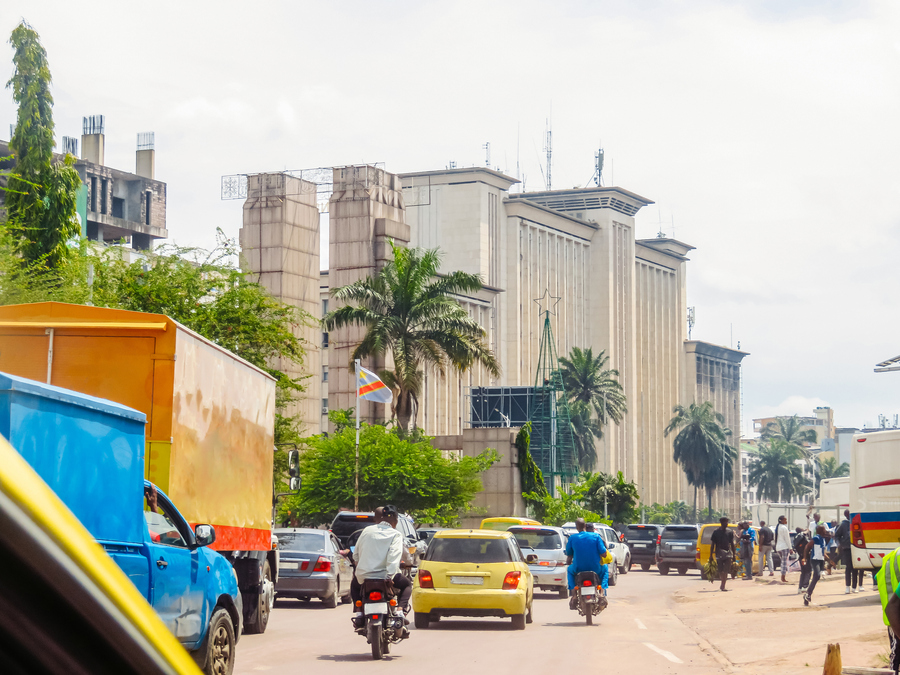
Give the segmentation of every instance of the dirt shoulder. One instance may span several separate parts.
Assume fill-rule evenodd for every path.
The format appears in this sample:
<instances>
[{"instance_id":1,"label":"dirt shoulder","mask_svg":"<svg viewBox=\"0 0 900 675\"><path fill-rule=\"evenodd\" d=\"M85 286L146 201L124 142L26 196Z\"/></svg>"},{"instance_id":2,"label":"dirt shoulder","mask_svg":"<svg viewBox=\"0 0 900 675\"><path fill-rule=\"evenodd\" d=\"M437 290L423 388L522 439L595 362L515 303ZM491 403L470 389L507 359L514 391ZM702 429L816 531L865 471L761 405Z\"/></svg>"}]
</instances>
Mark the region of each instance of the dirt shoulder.
<instances>
[{"instance_id":1,"label":"dirt shoulder","mask_svg":"<svg viewBox=\"0 0 900 675\"><path fill-rule=\"evenodd\" d=\"M787 584L781 584L780 576L759 578L752 582L737 579L728 581L728 592L720 592L717 585L702 580L673 594L671 601L672 611L685 625L696 633L701 645L712 651L727 672L771 674L810 673L810 668L822 668L828 643L840 643L843 666L884 667L880 656L888 651L887 631L883 623L878 592L873 588L871 575L867 575L865 590L857 594L845 595L843 571L829 576L823 576L816 588L812 606L804 607L801 595L797 594L798 573L789 575Z\"/></svg>"}]
</instances>

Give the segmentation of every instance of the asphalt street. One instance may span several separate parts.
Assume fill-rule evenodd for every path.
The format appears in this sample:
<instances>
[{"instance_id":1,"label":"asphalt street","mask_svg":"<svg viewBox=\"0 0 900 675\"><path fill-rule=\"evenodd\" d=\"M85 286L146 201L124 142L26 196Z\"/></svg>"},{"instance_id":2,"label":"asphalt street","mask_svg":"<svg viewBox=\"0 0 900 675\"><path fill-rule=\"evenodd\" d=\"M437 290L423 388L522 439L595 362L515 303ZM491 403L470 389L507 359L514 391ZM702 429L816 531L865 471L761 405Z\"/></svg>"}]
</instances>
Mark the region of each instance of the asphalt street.
<instances>
[{"instance_id":1,"label":"asphalt street","mask_svg":"<svg viewBox=\"0 0 900 675\"><path fill-rule=\"evenodd\" d=\"M610 590L610 605L590 626L556 594L536 593L533 622L523 631L513 631L509 620L449 618L420 631L411 626L411 638L395 646L382 662L373 662L367 642L351 630L349 604L327 610L321 602L280 601L275 608L265 635L243 635L238 645L235 673L359 673L361 667L379 672L444 674L478 671L482 672L530 674L560 672L721 673L724 668L716 651L672 613L673 593L682 588L702 583L697 570L684 577L678 575L660 576L655 568L646 573L635 567L628 575L620 575L618 585Z\"/></svg>"}]
</instances>

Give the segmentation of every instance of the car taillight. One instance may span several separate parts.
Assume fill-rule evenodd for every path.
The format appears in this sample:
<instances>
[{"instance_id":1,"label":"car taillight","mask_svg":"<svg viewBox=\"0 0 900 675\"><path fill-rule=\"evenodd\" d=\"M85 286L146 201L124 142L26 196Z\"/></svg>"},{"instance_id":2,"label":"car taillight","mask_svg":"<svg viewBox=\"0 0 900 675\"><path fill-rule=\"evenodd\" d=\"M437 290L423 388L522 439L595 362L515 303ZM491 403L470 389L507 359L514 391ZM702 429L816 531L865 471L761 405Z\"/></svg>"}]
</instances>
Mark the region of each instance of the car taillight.
<instances>
[{"instance_id":1,"label":"car taillight","mask_svg":"<svg viewBox=\"0 0 900 675\"><path fill-rule=\"evenodd\" d=\"M700 551L698 550L696 554L695 559L696 561L700 561L701 559Z\"/></svg>"},{"instance_id":2,"label":"car taillight","mask_svg":"<svg viewBox=\"0 0 900 675\"><path fill-rule=\"evenodd\" d=\"M502 589L505 590L515 590L517 589L521 574L521 572L517 571L511 571L506 574L504 579Z\"/></svg>"},{"instance_id":3,"label":"car taillight","mask_svg":"<svg viewBox=\"0 0 900 675\"><path fill-rule=\"evenodd\" d=\"M657 536L656 545L659 546L661 542L661 534Z\"/></svg>"},{"instance_id":4,"label":"car taillight","mask_svg":"<svg viewBox=\"0 0 900 675\"><path fill-rule=\"evenodd\" d=\"M381 592L379 591L373 591L369 593L369 600L373 602L377 602L382 600L383 596Z\"/></svg>"},{"instance_id":5,"label":"car taillight","mask_svg":"<svg viewBox=\"0 0 900 675\"><path fill-rule=\"evenodd\" d=\"M861 548L866 548L864 533L862 526L860 514L856 514L852 517L851 526L851 538L854 546Z\"/></svg>"},{"instance_id":6,"label":"car taillight","mask_svg":"<svg viewBox=\"0 0 900 675\"><path fill-rule=\"evenodd\" d=\"M432 574L426 570L419 569L417 577L420 588L434 589Z\"/></svg>"},{"instance_id":7,"label":"car taillight","mask_svg":"<svg viewBox=\"0 0 900 675\"><path fill-rule=\"evenodd\" d=\"M331 570L332 564L330 560L320 555L314 567L313 572L327 572Z\"/></svg>"},{"instance_id":8,"label":"car taillight","mask_svg":"<svg viewBox=\"0 0 900 675\"><path fill-rule=\"evenodd\" d=\"M586 587L590 587L593 585L591 580L587 579L586 579L582 581L582 586Z\"/></svg>"}]
</instances>

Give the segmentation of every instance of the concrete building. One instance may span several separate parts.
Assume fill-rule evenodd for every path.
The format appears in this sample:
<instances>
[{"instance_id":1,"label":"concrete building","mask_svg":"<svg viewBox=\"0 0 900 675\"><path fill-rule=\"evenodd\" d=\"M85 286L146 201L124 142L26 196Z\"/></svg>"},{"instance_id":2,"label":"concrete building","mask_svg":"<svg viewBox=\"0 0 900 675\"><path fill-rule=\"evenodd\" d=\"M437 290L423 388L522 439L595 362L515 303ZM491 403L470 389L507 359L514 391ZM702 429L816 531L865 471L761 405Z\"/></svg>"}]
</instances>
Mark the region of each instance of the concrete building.
<instances>
[{"instance_id":1,"label":"concrete building","mask_svg":"<svg viewBox=\"0 0 900 675\"><path fill-rule=\"evenodd\" d=\"M449 453L467 453L500 442L500 454L510 453L510 463L497 470L507 473L517 460L509 439L481 438L489 429L471 429L468 395L471 387L534 385L542 324L537 300L547 292L558 299L551 321L560 356L576 347L605 350L625 389L629 409L622 423L607 430L598 450L598 470L623 473L638 483L645 504L683 499L689 492L682 472L672 459L672 439L662 435L676 404L709 399L722 406L732 428L740 430L740 362L745 353L695 341L686 343L686 266L691 245L667 238L635 239L635 214L651 201L621 188L606 187L510 194L515 179L487 168L464 168L391 175L377 167L334 168L329 205L330 270L318 274L315 303L303 296L304 307L315 305L317 319L333 306L329 290L375 273L389 258L388 239L411 246L442 249L442 269L480 273L486 285L478 294L457 299L482 326L503 370L497 379L478 369L446 377L427 371L416 422ZM308 400L317 413L308 422L309 431L325 430L327 409L352 407L354 401L350 354L363 335L359 329L325 335L318 329L310 332ZM307 270L318 264L318 245L306 228L294 234L306 238ZM255 244L244 233L260 206L248 195L241 238L252 251ZM386 419L391 415L386 406L364 402L361 409L366 419ZM710 363L715 370L699 387L694 380ZM252 271L263 274L263 263L247 258ZM514 506L493 498L494 508L510 510ZM374 370L390 364L364 363ZM498 478L501 492L511 482Z\"/></svg>"},{"instance_id":2,"label":"concrete building","mask_svg":"<svg viewBox=\"0 0 900 675\"><path fill-rule=\"evenodd\" d=\"M798 416L801 424L800 428L803 431L811 430L816 432L816 445L820 445L823 439L835 439L834 411L829 407L817 407L814 411L814 416ZM786 419L791 416L776 416L772 417L753 419L753 431L756 433L761 433L766 429L769 424L777 424L778 419Z\"/></svg>"},{"instance_id":3,"label":"concrete building","mask_svg":"<svg viewBox=\"0 0 900 675\"><path fill-rule=\"evenodd\" d=\"M155 138L152 132L138 134L135 169L133 173L105 166L105 153L104 116L84 117L81 141L82 154L75 164L85 189L79 197L78 209L82 224L82 234L90 240L103 244L124 242L126 246L138 250L150 250L155 241L168 238L166 226L166 183L155 179ZM76 138L63 137L62 150L78 157L78 142ZM11 156L8 142L0 141L0 156ZM11 163L1 168L10 169L15 165ZM61 160L64 154L59 154L56 159Z\"/></svg>"}]
</instances>

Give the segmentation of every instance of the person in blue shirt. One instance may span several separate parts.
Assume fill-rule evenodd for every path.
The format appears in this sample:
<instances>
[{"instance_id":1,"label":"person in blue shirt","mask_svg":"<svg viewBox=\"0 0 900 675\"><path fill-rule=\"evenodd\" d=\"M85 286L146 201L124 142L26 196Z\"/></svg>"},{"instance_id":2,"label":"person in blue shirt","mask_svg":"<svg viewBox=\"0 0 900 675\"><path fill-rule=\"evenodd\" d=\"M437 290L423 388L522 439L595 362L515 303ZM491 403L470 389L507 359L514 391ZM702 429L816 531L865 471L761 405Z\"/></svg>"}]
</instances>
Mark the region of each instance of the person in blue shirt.
<instances>
[{"instance_id":1,"label":"person in blue shirt","mask_svg":"<svg viewBox=\"0 0 900 675\"><path fill-rule=\"evenodd\" d=\"M821 576L825 562L825 554L826 544L825 537L826 529L824 525L819 524L816 528L815 534L810 542L807 546L807 550L810 554L810 560L812 567L812 579L803 598L805 607L810 604L814 590Z\"/></svg>"},{"instance_id":2,"label":"person in blue shirt","mask_svg":"<svg viewBox=\"0 0 900 675\"><path fill-rule=\"evenodd\" d=\"M575 609L575 597L574 590L576 573L581 572L592 571L597 573L601 580L601 585L604 590L604 596L608 585L608 579L607 566L601 563L602 558L606 555L607 551L604 541L599 534L585 531L585 522L583 518L578 518L575 522L577 532L569 537L565 552L571 561L568 567L567 574L568 587L570 596L570 608Z\"/></svg>"}]
</instances>

